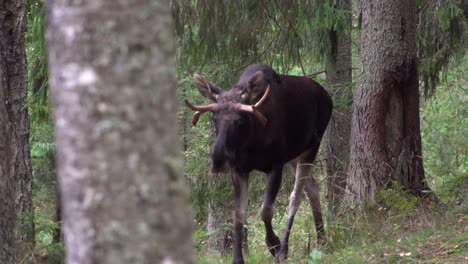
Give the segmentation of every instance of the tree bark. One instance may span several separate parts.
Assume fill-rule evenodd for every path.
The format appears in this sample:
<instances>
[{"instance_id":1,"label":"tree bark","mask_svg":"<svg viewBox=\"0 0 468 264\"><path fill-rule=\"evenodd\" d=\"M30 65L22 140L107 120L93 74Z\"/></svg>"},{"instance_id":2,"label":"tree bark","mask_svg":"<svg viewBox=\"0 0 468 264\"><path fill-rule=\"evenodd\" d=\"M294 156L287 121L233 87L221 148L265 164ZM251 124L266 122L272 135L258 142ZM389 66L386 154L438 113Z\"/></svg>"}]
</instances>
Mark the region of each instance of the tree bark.
<instances>
[{"instance_id":1,"label":"tree bark","mask_svg":"<svg viewBox=\"0 0 468 264\"><path fill-rule=\"evenodd\" d=\"M327 60L326 67L326 75L327 81L330 86L329 90L332 94L334 105L332 117L327 130L327 156L326 160L327 166L327 188L328 208L330 216L334 215L342 200L346 186L346 171L349 159L349 145L351 121L352 89L351 85L352 81L352 63L351 30L352 21L351 12L351 0L341 0L336 3L336 9L349 11L349 14L343 23L349 27L347 32L338 32L333 29L329 32L332 45L332 53Z\"/></svg>"},{"instance_id":2,"label":"tree bark","mask_svg":"<svg viewBox=\"0 0 468 264\"><path fill-rule=\"evenodd\" d=\"M416 0L373 0L364 0L362 4L361 60L362 64L360 77L357 86L357 90L353 99L353 115L351 133L351 140L350 163L348 173L346 200L351 207L362 207L363 203L368 199L372 201L377 190L393 178L397 180L412 193L422 196L427 187L425 182L421 146L419 111L419 95L416 47Z\"/></svg>"},{"instance_id":3,"label":"tree bark","mask_svg":"<svg viewBox=\"0 0 468 264\"><path fill-rule=\"evenodd\" d=\"M208 201L208 219L207 230L209 235L208 238L208 249L219 252L222 254L226 254L231 252L233 240L232 230L233 220L233 214L232 216L233 209L232 196L224 194L220 195L215 195L215 197L210 197ZM218 192L221 190L227 190L223 187L227 184L232 185L232 181L230 179L226 181L227 174L218 174L209 172L208 184L213 191ZM216 136L215 133L215 128L213 124L211 124L209 130L209 136L211 140L210 154L211 154L214 140Z\"/></svg>"},{"instance_id":4,"label":"tree bark","mask_svg":"<svg viewBox=\"0 0 468 264\"><path fill-rule=\"evenodd\" d=\"M189 207L188 193L182 174L182 164L177 139L175 49L169 1L155 1L143 0L121 1L104 0L82 1L55 0L49 3L48 49L57 151L58 171L62 202L66 256L66 263L194 263L192 252L192 213Z\"/></svg>"},{"instance_id":5,"label":"tree bark","mask_svg":"<svg viewBox=\"0 0 468 264\"><path fill-rule=\"evenodd\" d=\"M57 226L54 230L53 235L53 242L58 243L63 240L62 218L62 205L61 207L62 201L61 196L58 184L58 182L56 179L55 186L55 217L54 221Z\"/></svg>"},{"instance_id":6,"label":"tree bark","mask_svg":"<svg viewBox=\"0 0 468 264\"><path fill-rule=\"evenodd\" d=\"M6 69L7 61L6 53L3 45L3 41L0 41L1 44L0 49L0 200L2 204L0 208L0 263L11 264L16 263L15 244L15 237L14 232L16 220L15 202L14 197L15 192L14 179L10 173L9 169L9 162L11 158L10 148L11 136L11 126L5 102L7 101L6 91L8 85L7 78L8 74ZM3 23L0 23L0 40L4 40L4 34ZM5 17L0 13L0 22Z\"/></svg>"},{"instance_id":7,"label":"tree bark","mask_svg":"<svg viewBox=\"0 0 468 264\"><path fill-rule=\"evenodd\" d=\"M219 252L222 254L227 254L231 252L232 245L233 241L232 234L232 207L225 203L218 201L210 201L208 205L208 220L207 229L209 234L208 241L208 249Z\"/></svg>"},{"instance_id":8,"label":"tree bark","mask_svg":"<svg viewBox=\"0 0 468 264\"><path fill-rule=\"evenodd\" d=\"M0 47L1 71L0 75L2 84L0 88L3 92L3 100L1 101L7 118L2 124L8 124L8 130L5 132L9 134L7 145L7 156L1 156L8 162L6 166L8 171L3 175L8 175L10 183L16 185L10 190L14 193L9 193L14 199L15 205L13 208L20 217L19 225L16 228L17 231L15 236L17 240L30 243L34 243L34 226L32 208L32 171L30 155L29 136L29 126L27 100L28 87L27 84L27 73L26 58L24 40L26 18L26 1L22 0L5 0L0 5ZM16 252L22 255L25 250L22 249Z\"/></svg>"}]
</instances>

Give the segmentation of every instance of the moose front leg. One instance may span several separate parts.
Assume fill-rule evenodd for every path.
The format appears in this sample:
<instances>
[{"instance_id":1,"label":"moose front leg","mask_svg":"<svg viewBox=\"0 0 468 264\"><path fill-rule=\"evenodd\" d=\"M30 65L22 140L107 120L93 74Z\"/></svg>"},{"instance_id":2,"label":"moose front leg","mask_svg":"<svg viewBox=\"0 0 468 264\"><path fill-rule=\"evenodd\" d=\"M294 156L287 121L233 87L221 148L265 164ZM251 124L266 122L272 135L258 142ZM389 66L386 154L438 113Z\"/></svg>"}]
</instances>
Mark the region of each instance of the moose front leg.
<instances>
[{"instance_id":1,"label":"moose front leg","mask_svg":"<svg viewBox=\"0 0 468 264\"><path fill-rule=\"evenodd\" d=\"M240 173L233 171L232 176L233 183L234 187L235 200L234 217L234 230L233 234L234 238L233 253L233 264L243 264L244 262L242 252L244 241L246 244L245 235L245 228L244 228L246 221L247 197L248 183L248 174Z\"/></svg>"},{"instance_id":2,"label":"moose front leg","mask_svg":"<svg viewBox=\"0 0 468 264\"><path fill-rule=\"evenodd\" d=\"M266 236L266 243L269 249L270 253L275 257L280 248L280 242L279 238L275 234L271 223L273 216L274 211L273 207L278 191L281 185L282 177L282 170L283 166L280 166L273 169L271 173L268 176L267 183L264 200L261 210L261 217L263 221L265 226Z\"/></svg>"}]
</instances>

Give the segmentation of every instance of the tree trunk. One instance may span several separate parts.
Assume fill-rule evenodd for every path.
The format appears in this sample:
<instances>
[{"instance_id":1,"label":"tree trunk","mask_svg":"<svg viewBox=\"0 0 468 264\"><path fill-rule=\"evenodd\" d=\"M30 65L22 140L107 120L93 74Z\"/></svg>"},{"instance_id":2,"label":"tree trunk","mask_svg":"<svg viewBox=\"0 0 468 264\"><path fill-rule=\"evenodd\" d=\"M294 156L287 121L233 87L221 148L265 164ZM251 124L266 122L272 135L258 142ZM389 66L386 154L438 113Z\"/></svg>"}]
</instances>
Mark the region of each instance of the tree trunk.
<instances>
[{"instance_id":1,"label":"tree trunk","mask_svg":"<svg viewBox=\"0 0 468 264\"><path fill-rule=\"evenodd\" d=\"M219 252L222 254L226 254L231 252L233 240L232 232L233 218L232 214L233 210L232 196L224 194L210 196L208 203L208 219L207 230L209 235L208 240L208 249ZM226 174L217 174L209 172L208 180L210 188L216 192L225 191L226 184L232 185L232 182ZM215 128L213 124L211 124L209 130L209 136L212 142L215 140ZM210 154L214 145L210 143Z\"/></svg>"},{"instance_id":2,"label":"tree trunk","mask_svg":"<svg viewBox=\"0 0 468 264\"><path fill-rule=\"evenodd\" d=\"M351 121L352 87L352 66L351 29L352 19L350 13L343 24L348 25L348 32L338 32L334 30L329 31L332 44L332 53L327 60L326 69L326 73L327 81L330 86L329 90L332 94L334 105L334 110L327 132L327 183L328 209L331 217L335 214L336 210L339 206L345 192L346 184L346 171L349 159L349 144ZM351 12L351 0L341 0L336 3L337 10L346 10Z\"/></svg>"},{"instance_id":3,"label":"tree trunk","mask_svg":"<svg viewBox=\"0 0 468 264\"><path fill-rule=\"evenodd\" d=\"M2 103L7 115L7 118L4 124L9 123L9 129L5 131L10 134L7 149L8 155L3 158L8 161L7 165L9 178L15 186L12 193L15 203L15 210L20 216L19 226L17 226L16 239L25 242L34 243L34 226L32 210L32 170L30 157L29 134L29 126L27 100L27 71L24 41L26 9L26 1L22 0L7 0L0 3L0 34L1 72L0 76L2 80L1 87L4 97ZM17 252L22 255L24 251L23 249Z\"/></svg>"},{"instance_id":4,"label":"tree trunk","mask_svg":"<svg viewBox=\"0 0 468 264\"><path fill-rule=\"evenodd\" d=\"M57 226L54 230L53 236L53 240L56 244L63 240L62 218L62 201L60 196L61 196L58 184L58 182L56 179L55 186L55 217L54 221Z\"/></svg>"},{"instance_id":5,"label":"tree trunk","mask_svg":"<svg viewBox=\"0 0 468 264\"><path fill-rule=\"evenodd\" d=\"M58 171L62 202L66 256L66 263L194 263L192 252L192 213L189 207L188 191L182 176L182 164L177 139L175 49L169 1L152 1L144 0L122 1L102 0L74 2L63 0L54 0L49 3L48 48L57 150Z\"/></svg>"},{"instance_id":6,"label":"tree trunk","mask_svg":"<svg viewBox=\"0 0 468 264\"><path fill-rule=\"evenodd\" d=\"M209 202L208 209L208 222L207 229L209 234L208 241L208 249L219 252L222 254L227 254L231 252L233 240L232 237L232 207L223 202L213 200ZM223 175L219 177L223 177Z\"/></svg>"},{"instance_id":7,"label":"tree trunk","mask_svg":"<svg viewBox=\"0 0 468 264\"><path fill-rule=\"evenodd\" d=\"M378 188L384 186L392 177L413 193L421 196L427 188L424 176L421 147L419 109L418 75L416 49L416 0L396 0L392 1L382 0L364 0L362 4L361 63L362 61L361 75L358 81L357 90L353 99L353 117L352 121L350 163L348 173L346 200L351 207L362 207L363 203L368 199L372 201Z\"/></svg>"},{"instance_id":8,"label":"tree trunk","mask_svg":"<svg viewBox=\"0 0 468 264\"><path fill-rule=\"evenodd\" d=\"M4 44L1 40L5 40L4 35L5 32L2 21L4 18L3 13L0 13L0 42L2 46L0 46L0 199L1 203L0 210L0 263L11 264L16 263L15 244L15 237L14 232L16 220L15 202L14 197L15 192L14 179L8 170L9 166L9 162L12 157L10 150L11 142L11 126L5 102L7 101L6 95L8 84L7 78L8 74L6 66L8 61Z\"/></svg>"}]
</instances>

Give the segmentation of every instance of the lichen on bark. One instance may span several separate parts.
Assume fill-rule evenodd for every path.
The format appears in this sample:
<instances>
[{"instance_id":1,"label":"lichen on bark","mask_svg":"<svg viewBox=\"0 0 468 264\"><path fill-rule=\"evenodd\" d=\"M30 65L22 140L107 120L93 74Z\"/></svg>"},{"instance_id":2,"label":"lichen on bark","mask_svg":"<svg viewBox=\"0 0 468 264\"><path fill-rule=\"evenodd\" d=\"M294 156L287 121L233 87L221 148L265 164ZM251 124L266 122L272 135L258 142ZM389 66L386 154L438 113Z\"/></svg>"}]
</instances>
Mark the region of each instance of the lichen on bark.
<instances>
[{"instance_id":1,"label":"lichen on bark","mask_svg":"<svg viewBox=\"0 0 468 264\"><path fill-rule=\"evenodd\" d=\"M188 193L183 179L176 132L175 63L175 45L173 37L169 1L152 1L144 0L120 1L100 0L73 4L65 0L55 0L49 6L49 27L48 42L58 159L58 169L63 207L66 253L68 263L161 263L165 260L171 260L175 263L193 263L192 250L192 214L189 206Z\"/></svg>"}]
</instances>

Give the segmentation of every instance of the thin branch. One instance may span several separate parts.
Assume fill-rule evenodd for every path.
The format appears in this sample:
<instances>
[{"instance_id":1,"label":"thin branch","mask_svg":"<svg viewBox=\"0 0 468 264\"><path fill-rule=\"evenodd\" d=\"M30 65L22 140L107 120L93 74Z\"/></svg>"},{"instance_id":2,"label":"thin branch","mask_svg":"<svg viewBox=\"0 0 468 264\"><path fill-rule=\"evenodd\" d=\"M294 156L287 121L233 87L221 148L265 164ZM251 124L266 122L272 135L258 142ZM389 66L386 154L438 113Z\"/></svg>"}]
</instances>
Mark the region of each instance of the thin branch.
<instances>
[{"instance_id":1,"label":"thin branch","mask_svg":"<svg viewBox=\"0 0 468 264\"><path fill-rule=\"evenodd\" d=\"M246 64L242 65L242 66L235 70L235 72L237 72L243 69L247 66L255 62L265 54L269 49L273 43L279 36L281 32L282 31L278 31L278 32L274 37L267 45L262 51L261 53L254 57L251 61Z\"/></svg>"},{"instance_id":2,"label":"thin branch","mask_svg":"<svg viewBox=\"0 0 468 264\"><path fill-rule=\"evenodd\" d=\"M306 77L311 78L313 79L317 77L317 75L324 73L326 73L326 70L322 70L322 71L317 72L305 75Z\"/></svg>"}]
</instances>

